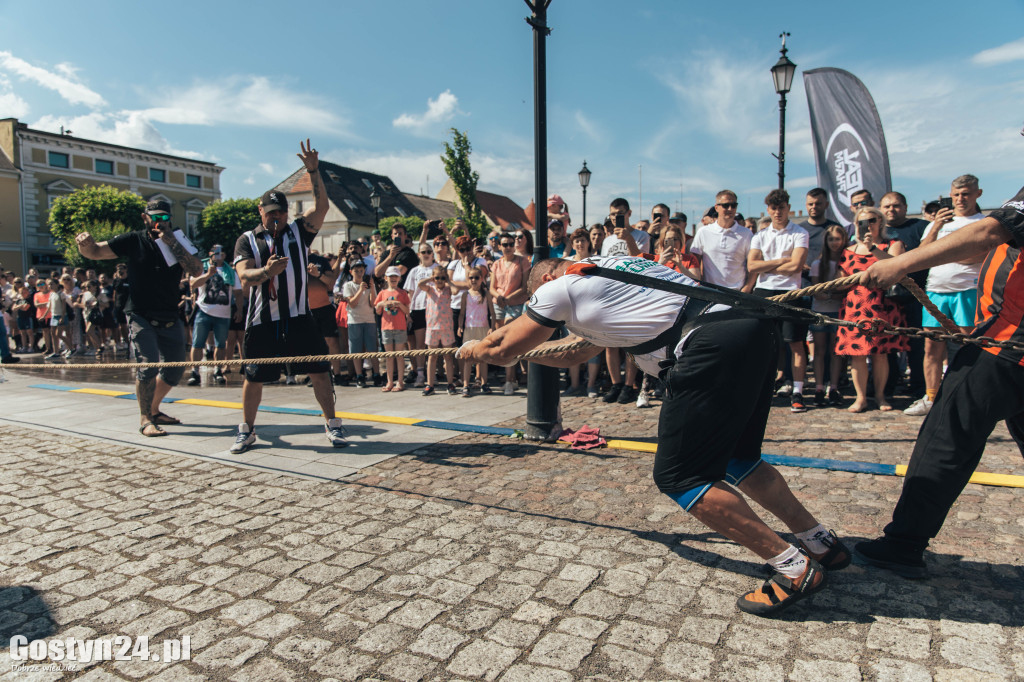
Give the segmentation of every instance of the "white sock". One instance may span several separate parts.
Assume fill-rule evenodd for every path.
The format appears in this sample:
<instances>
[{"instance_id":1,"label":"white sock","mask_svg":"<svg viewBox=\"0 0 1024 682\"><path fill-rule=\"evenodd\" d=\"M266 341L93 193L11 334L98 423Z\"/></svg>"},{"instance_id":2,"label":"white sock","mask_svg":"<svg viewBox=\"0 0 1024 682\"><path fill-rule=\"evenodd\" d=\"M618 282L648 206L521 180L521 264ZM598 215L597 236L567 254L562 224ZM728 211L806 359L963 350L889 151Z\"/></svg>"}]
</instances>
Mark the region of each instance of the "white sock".
<instances>
[{"instance_id":1,"label":"white sock","mask_svg":"<svg viewBox=\"0 0 1024 682\"><path fill-rule=\"evenodd\" d=\"M828 551L829 547L823 540L830 537L829 531L821 524L818 525L806 531L795 534L797 538L805 544L808 549L815 555L822 554Z\"/></svg>"},{"instance_id":2,"label":"white sock","mask_svg":"<svg viewBox=\"0 0 1024 682\"><path fill-rule=\"evenodd\" d=\"M775 570L791 579L796 579L802 576L806 569L807 563L807 557L800 552L795 546L790 545L786 550L777 556L767 561Z\"/></svg>"},{"instance_id":3,"label":"white sock","mask_svg":"<svg viewBox=\"0 0 1024 682\"><path fill-rule=\"evenodd\" d=\"M798 393L802 394L803 390L804 382L802 381L797 381L793 380L793 393Z\"/></svg>"}]
</instances>

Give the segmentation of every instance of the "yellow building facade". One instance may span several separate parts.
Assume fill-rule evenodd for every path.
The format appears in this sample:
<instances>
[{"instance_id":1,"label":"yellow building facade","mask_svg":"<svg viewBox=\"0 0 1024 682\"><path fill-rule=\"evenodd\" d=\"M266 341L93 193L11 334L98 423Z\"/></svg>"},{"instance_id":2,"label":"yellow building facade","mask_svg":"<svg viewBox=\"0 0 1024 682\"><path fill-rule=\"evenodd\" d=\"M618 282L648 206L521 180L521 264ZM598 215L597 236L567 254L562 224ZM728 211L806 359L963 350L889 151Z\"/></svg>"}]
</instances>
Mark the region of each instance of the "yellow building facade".
<instances>
[{"instance_id":1,"label":"yellow building facade","mask_svg":"<svg viewBox=\"0 0 1024 682\"><path fill-rule=\"evenodd\" d=\"M74 137L70 134L61 134L32 129L13 118L0 119L0 262L7 269L22 273L31 267L60 265L63 261L52 240L47 224L48 212L53 200L84 187L106 185L135 193L147 200L164 199L171 204L172 223L192 236L204 206L220 198L220 174L224 169L216 164Z\"/></svg>"}]
</instances>

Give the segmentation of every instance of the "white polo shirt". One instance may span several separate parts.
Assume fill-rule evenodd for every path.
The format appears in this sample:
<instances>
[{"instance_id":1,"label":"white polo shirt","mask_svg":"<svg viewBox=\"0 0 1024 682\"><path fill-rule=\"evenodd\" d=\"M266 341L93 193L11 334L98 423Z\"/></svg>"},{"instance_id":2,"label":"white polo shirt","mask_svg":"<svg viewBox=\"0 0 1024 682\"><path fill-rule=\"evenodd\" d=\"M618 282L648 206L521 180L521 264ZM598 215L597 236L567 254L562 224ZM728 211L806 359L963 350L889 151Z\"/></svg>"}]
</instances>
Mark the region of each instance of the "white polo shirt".
<instances>
[{"instance_id":1,"label":"white polo shirt","mask_svg":"<svg viewBox=\"0 0 1024 682\"><path fill-rule=\"evenodd\" d=\"M750 250L757 250L761 251L763 259L767 261L791 257L796 248L809 248L809 235L805 229L790 221L783 229L778 230L771 226L764 228L754 235L751 241ZM778 274L773 272L763 273L758 276L756 286L760 288L778 290L795 290L801 288L801 271L790 275Z\"/></svg>"},{"instance_id":2,"label":"white polo shirt","mask_svg":"<svg viewBox=\"0 0 1024 682\"><path fill-rule=\"evenodd\" d=\"M703 277L706 282L734 289L741 289L746 282L747 272L747 256L753 236L752 232L747 228L734 221L730 228L722 228L717 222L701 227L698 231L689 248L689 252L701 256Z\"/></svg>"},{"instance_id":3,"label":"white polo shirt","mask_svg":"<svg viewBox=\"0 0 1024 682\"><path fill-rule=\"evenodd\" d=\"M926 287L927 291L937 293L956 293L976 289L978 284L978 278L982 262L967 265L954 262L933 267L929 271ZM944 224L939 230L937 239L941 239L964 227L985 217L982 212L969 216L954 216L952 220ZM930 223L924 232L927 236L934 228L934 223Z\"/></svg>"}]
</instances>

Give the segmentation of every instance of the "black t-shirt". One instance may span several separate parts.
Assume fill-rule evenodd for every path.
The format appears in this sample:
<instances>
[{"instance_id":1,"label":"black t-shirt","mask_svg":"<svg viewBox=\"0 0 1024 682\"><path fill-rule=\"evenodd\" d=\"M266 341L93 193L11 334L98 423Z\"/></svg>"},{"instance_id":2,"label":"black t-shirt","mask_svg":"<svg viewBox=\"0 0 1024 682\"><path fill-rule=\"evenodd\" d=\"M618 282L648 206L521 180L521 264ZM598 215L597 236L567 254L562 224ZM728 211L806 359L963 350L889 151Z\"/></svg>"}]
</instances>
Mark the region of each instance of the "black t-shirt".
<instances>
[{"instance_id":1,"label":"black t-shirt","mask_svg":"<svg viewBox=\"0 0 1024 682\"><path fill-rule=\"evenodd\" d=\"M907 250L915 249L919 246L924 235L924 231L930 223L920 219L911 219L896 227L888 226L886 229L890 239L897 239L902 242Z\"/></svg>"},{"instance_id":2,"label":"black t-shirt","mask_svg":"<svg viewBox=\"0 0 1024 682\"><path fill-rule=\"evenodd\" d=\"M124 308L127 303L130 288L127 279L114 278L113 283L113 289L114 295L111 300L116 309L123 312Z\"/></svg>"},{"instance_id":3,"label":"black t-shirt","mask_svg":"<svg viewBox=\"0 0 1024 682\"><path fill-rule=\"evenodd\" d=\"M405 281L410 270L419 265L419 259L416 251L409 247L404 247L397 255L391 265L400 265L405 267L406 271L401 277L399 283L399 288L404 288Z\"/></svg>"},{"instance_id":4,"label":"black t-shirt","mask_svg":"<svg viewBox=\"0 0 1024 682\"><path fill-rule=\"evenodd\" d=\"M822 225L815 225L807 221L798 224L808 232L809 242L805 264L809 266L814 262L820 259L823 250L826 230L833 225L838 225L838 223L827 219Z\"/></svg>"},{"instance_id":5,"label":"black t-shirt","mask_svg":"<svg viewBox=\"0 0 1024 682\"><path fill-rule=\"evenodd\" d=\"M126 259L128 292L125 312L138 314L148 319L169 322L177 318L180 298L179 287L182 276L182 267L177 263L169 267L162 253L152 237L144 231L134 231L113 237L107 243L116 255Z\"/></svg>"}]
</instances>

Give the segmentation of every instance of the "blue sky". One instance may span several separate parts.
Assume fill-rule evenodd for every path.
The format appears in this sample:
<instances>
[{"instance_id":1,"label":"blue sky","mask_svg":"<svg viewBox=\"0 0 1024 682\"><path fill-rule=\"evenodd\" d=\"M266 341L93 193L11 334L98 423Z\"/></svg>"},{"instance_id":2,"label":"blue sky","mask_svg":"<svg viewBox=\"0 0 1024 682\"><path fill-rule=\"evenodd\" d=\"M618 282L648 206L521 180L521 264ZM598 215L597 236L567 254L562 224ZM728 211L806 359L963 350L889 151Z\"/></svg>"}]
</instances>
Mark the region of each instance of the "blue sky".
<instances>
[{"instance_id":1,"label":"blue sky","mask_svg":"<svg viewBox=\"0 0 1024 682\"><path fill-rule=\"evenodd\" d=\"M257 196L298 168L298 140L307 136L329 161L390 175L404 191L435 195L445 180L439 156L451 126L468 132L481 189L506 194L524 206L533 198L532 34L522 0L400 0L269 3L188 0L164 7L124 0L50 1L46 5L0 0L0 117L15 116L34 127L57 131L62 124L80 136L214 161L227 168L221 177L224 197ZM801 205L803 192L815 184L808 112L799 72L826 65L849 70L860 78L875 97L887 138L894 188L907 194L912 210L948 189L950 179L966 171L980 176L986 208L1011 197L1023 183L1024 65L1024 5L1018 0L987 0L983 3L809 3L553 0L549 10L548 71L549 190L565 197L578 224L581 194L576 174L585 158L594 175L587 195L589 220L602 216L610 199L622 195L647 212L656 201L695 215L712 203L715 191L728 186L739 194L741 212L760 214L764 194L776 184L778 111L769 71L778 57L780 31L790 31L789 56L799 67L787 110L787 187Z\"/></svg>"}]
</instances>

